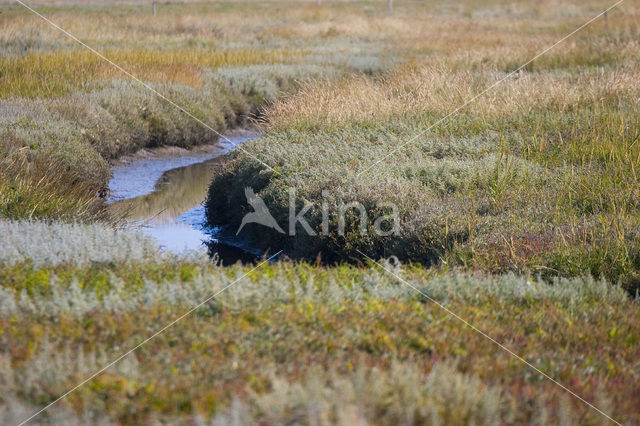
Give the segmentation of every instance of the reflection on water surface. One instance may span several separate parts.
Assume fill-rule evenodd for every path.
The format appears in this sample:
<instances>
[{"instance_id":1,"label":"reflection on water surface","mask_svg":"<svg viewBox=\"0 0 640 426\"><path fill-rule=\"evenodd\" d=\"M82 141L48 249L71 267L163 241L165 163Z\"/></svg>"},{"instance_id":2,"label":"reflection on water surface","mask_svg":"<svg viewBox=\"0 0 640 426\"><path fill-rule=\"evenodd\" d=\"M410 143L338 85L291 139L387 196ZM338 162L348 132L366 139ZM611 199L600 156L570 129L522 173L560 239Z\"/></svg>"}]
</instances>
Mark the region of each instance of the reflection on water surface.
<instances>
[{"instance_id":1,"label":"reflection on water surface","mask_svg":"<svg viewBox=\"0 0 640 426\"><path fill-rule=\"evenodd\" d=\"M245 247L239 249L228 245L242 246L238 242L228 241L219 241L219 229L206 229L203 203L211 180L216 162L236 145L255 136L230 137L231 142L221 143L208 152L176 156L162 156L132 161L131 163L113 168L113 176L109 185L110 192L109 203L113 213L129 222L138 225L143 232L159 241L165 250L176 253L186 250L209 249L220 253L224 263L230 263L236 260L251 260L257 258L259 254Z\"/></svg>"}]
</instances>

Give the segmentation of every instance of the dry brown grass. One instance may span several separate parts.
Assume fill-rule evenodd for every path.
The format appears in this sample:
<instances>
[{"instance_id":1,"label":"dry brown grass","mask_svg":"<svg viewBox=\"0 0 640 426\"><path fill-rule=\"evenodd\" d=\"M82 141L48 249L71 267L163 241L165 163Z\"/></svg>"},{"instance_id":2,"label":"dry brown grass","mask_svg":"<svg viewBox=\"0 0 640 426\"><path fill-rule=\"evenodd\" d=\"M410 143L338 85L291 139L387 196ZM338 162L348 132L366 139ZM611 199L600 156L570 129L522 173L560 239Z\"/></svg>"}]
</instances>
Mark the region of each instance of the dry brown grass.
<instances>
[{"instance_id":1,"label":"dry brown grass","mask_svg":"<svg viewBox=\"0 0 640 426\"><path fill-rule=\"evenodd\" d=\"M443 117L493 84L506 77L507 73L495 72L478 73L470 70L455 70L443 65L415 64L401 67L381 78L358 76L337 81L318 84L308 83L294 96L276 101L265 113L265 128L274 130L306 127L329 128L351 124L371 124L382 120L401 119L417 119L421 116ZM605 73L598 70L585 70L576 75L560 72L538 73L526 73L506 80L461 111L491 120L513 116L522 116L533 109L552 108L560 112L575 109L584 104L608 103L623 99L637 103L640 98L640 89L637 83L640 78L640 68L631 66L622 66ZM640 49L633 53L640 55Z\"/></svg>"}]
</instances>

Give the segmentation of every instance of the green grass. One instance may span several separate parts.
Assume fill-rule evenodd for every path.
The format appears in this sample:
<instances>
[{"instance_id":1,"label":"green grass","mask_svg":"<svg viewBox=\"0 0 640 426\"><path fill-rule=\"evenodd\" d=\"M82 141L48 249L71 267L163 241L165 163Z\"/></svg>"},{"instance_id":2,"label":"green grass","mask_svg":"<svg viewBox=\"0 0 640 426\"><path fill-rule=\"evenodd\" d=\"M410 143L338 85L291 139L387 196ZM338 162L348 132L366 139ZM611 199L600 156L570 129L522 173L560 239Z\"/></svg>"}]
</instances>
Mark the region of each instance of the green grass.
<instances>
[{"instance_id":1,"label":"green grass","mask_svg":"<svg viewBox=\"0 0 640 426\"><path fill-rule=\"evenodd\" d=\"M304 199L316 204L306 216L317 234L321 234L322 190L328 190L331 220L329 236L308 236L301 229L293 239L254 225L242 232L253 244L274 250L283 249L292 257L313 260L320 252L326 261L361 258L360 250L374 257L393 255L428 265L447 264L497 273L512 271L540 274L546 278L587 274L622 283L635 295L640 264L639 225L640 189L636 177L640 162L638 92L634 82L639 69L632 65L561 73L556 70L529 72L513 78L448 120L427 131L438 119L497 79L495 71L479 73L412 64L379 78L357 77L330 83L309 84L292 97L276 102L264 115L265 138L247 143L246 150L277 170L273 173L242 152L232 154L213 180L207 203L209 223L237 228L241 219L250 209L245 200L244 188L249 186L261 195L282 227L288 223L288 188L295 187L298 200ZM369 234L361 237L355 215L345 236L337 235L337 205L353 201L359 201L369 208ZM379 237L373 232L372 221L383 212L375 206L390 201L399 207L400 233L393 237Z\"/></svg>"},{"instance_id":2,"label":"green grass","mask_svg":"<svg viewBox=\"0 0 640 426\"><path fill-rule=\"evenodd\" d=\"M100 200L96 199L94 187L81 179L76 173L58 165L49 163L50 160L41 159L29 162L24 159L9 158L0 160L0 217L7 218L52 218L70 221L90 221L103 219L107 217Z\"/></svg>"}]
</instances>

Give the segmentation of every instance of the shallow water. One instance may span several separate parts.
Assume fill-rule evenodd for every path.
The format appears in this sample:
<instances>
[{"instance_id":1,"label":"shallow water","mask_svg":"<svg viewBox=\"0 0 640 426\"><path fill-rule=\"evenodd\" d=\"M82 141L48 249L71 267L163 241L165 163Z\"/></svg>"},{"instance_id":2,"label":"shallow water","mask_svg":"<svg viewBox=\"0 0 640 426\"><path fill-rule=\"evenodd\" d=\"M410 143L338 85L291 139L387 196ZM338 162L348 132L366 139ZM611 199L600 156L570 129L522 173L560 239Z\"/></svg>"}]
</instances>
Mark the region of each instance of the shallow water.
<instances>
[{"instance_id":1,"label":"shallow water","mask_svg":"<svg viewBox=\"0 0 640 426\"><path fill-rule=\"evenodd\" d=\"M109 184L110 193L108 201L113 212L158 241L165 250L175 253L181 253L187 250L206 249L208 244L217 251L226 263L258 257L259 253L236 241L221 241L220 229L207 229L203 203L213 175L213 170L219 158L233 149L235 145L255 137L255 135L229 138L232 143L221 141L219 145L209 152L170 156L161 156L136 160L124 165L117 166L112 169L113 176Z\"/></svg>"}]
</instances>

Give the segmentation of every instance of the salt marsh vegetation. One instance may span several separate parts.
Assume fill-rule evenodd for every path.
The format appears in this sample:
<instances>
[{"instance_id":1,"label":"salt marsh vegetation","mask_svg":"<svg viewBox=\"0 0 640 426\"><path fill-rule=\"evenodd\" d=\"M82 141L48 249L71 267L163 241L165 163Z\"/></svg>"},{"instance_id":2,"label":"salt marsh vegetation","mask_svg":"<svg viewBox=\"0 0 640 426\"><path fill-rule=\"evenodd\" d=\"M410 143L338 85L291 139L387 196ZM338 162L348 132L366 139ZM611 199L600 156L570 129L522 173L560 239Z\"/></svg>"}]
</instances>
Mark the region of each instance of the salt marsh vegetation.
<instances>
[{"instance_id":1,"label":"salt marsh vegetation","mask_svg":"<svg viewBox=\"0 0 640 426\"><path fill-rule=\"evenodd\" d=\"M225 286L232 286L34 418L34 424L602 424L606 418L459 320L464 319L623 424L640 424L640 309L636 295L640 286L640 143L640 52L637 4L626 2L511 76L522 64L609 6L603 1L516 1L396 2L393 15L382 2L158 2L156 17L146 2L127 0L111 4L59 0L40 2L37 10L211 126L212 132L19 5L0 2L0 423L19 423ZM288 190L315 206L305 216L318 232L313 237L298 232L294 238L248 223L242 234L257 247L287 253L276 263L225 266L201 252L171 255L106 212L103 197L112 164L123 156L161 146L193 147L217 142L220 132L244 125L257 126L262 134L218 163L206 204L209 224L236 227L249 210L244 189L251 187L282 226L290 217ZM360 235L357 215L347 216L346 235L322 235L319 229L323 198L333 212L343 202L359 201L373 217L385 213L375 206L390 201L399 207L401 228L398 236ZM477 100L441 122L454 109L480 93ZM507 76L493 91L482 91Z\"/></svg>"}]
</instances>

